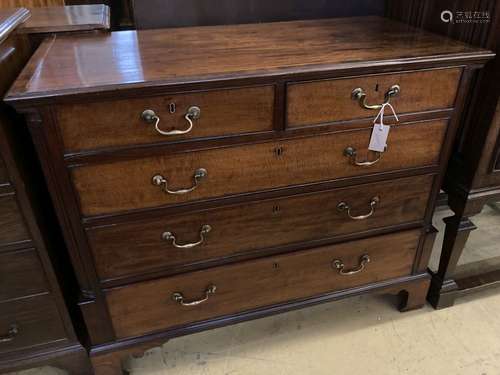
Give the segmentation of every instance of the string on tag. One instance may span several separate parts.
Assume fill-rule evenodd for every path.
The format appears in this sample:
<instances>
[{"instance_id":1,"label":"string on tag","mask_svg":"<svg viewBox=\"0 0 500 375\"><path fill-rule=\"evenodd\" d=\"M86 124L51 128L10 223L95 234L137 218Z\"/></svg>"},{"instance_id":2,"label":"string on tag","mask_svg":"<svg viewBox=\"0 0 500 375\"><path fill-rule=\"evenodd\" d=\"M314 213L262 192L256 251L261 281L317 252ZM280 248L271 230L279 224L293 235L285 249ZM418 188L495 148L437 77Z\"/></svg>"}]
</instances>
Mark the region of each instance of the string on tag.
<instances>
[{"instance_id":1,"label":"string on tag","mask_svg":"<svg viewBox=\"0 0 500 375\"><path fill-rule=\"evenodd\" d=\"M379 122L380 129L381 131L384 124L384 116L385 108L388 106L391 110L397 122L399 122L399 119L392 105L388 102L383 104L379 112L375 118L373 122L375 125L377 121L380 117L380 124Z\"/></svg>"}]
</instances>

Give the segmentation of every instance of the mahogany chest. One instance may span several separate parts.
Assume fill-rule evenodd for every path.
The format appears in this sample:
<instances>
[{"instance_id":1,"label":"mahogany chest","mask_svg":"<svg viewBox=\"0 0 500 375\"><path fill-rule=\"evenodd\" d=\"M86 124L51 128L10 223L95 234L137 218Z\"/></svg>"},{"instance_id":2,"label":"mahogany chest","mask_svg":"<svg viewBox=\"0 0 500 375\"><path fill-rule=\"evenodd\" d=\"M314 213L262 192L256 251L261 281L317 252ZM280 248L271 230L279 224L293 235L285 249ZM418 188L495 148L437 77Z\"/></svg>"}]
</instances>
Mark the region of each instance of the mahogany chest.
<instances>
[{"instance_id":1,"label":"mahogany chest","mask_svg":"<svg viewBox=\"0 0 500 375\"><path fill-rule=\"evenodd\" d=\"M121 32L45 40L7 95L7 101L25 114L40 157L81 290L80 306L90 335L92 360L97 374L120 373L121 360L132 351L172 337L362 293L401 293L403 311L423 306L429 283L426 267L435 233L430 220L470 81L493 53L382 18L365 17L327 20ZM391 127L385 152L368 151L374 118L385 102L391 102L400 120L386 114L385 120Z\"/></svg>"}]
</instances>

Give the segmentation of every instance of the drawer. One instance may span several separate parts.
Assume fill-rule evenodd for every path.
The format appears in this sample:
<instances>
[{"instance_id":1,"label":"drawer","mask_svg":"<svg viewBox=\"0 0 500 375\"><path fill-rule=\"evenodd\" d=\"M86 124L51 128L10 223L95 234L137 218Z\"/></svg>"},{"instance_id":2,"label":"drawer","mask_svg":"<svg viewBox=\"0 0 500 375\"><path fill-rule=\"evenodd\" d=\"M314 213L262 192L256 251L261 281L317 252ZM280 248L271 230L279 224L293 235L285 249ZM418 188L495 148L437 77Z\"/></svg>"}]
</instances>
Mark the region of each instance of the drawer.
<instances>
[{"instance_id":1,"label":"drawer","mask_svg":"<svg viewBox=\"0 0 500 375\"><path fill-rule=\"evenodd\" d=\"M272 131L274 112L274 86L259 87L200 92L140 99L59 106L56 110L57 120L66 152L72 152L110 147L145 144L211 137L225 136L267 131ZM175 130L185 131L191 126L185 117L191 107L200 108L199 118L189 118L193 124L192 130L185 134L171 135L160 134L156 129L156 119L149 123L140 117L145 110L153 110L159 119L158 129L163 132Z\"/></svg>"},{"instance_id":2,"label":"drawer","mask_svg":"<svg viewBox=\"0 0 500 375\"><path fill-rule=\"evenodd\" d=\"M54 301L48 296L39 296L35 297L23 299L14 302L0 303L0 353L7 353L16 350L31 348L45 344L47 344L66 339L66 335L62 321Z\"/></svg>"},{"instance_id":3,"label":"drawer","mask_svg":"<svg viewBox=\"0 0 500 375\"><path fill-rule=\"evenodd\" d=\"M93 254L100 279L109 279L156 270L163 267L198 264L208 261L279 246L327 238L387 226L423 220L434 176L424 175L314 193L208 210L180 215L165 215L158 218L108 226L102 226L86 231ZM363 220L350 219L345 210L341 211L336 207L343 201L352 207L351 216L371 213L370 201L377 196L379 200L374 207L373 215ZM207 226L211 229L208 233L203 233Z\"/></svg>"},{"instance_id":4,"label":"drawer","mask_svg":"<svg viewBox=\"0 0 500 375\"><path fill-rule=\"evenodd\" d=\"M446 120L413 123L394 126L389 135L388 148L379 162L368 167L354 165L352 158L343 154L347 147L355 148L362 157L366 152L372 130L366 128L318 136L232 147L228 147L103 164L90 165L73 168L72 177L79 197L82 213L87 216L176 204L199 200L284 187L328 181L348 177L426 166L436 166L439 161L441 147L447 126ZM196 187L186 194L173 194L165 192L165 180L170 191L192 187ZM194 178L201 168L207 170L204 178Z\"/></svg>"},{"instance_id":5,"label":"drawer","mask_svg":"<svg viewBox=\"0 0 500 375\"><path fill-rule=\"evenodd\" d=\"M28 232L14 194L0 196L0 248L5 245L27 241L31 238Z\"/></svg>"},{"instance_id":6,"label":"drawer","mask_svg":"<svg viewBox=\"0 0 500 375\"><path fill-rule=\"evenodd\" d=\"M0 254L0 302L16 298L38 294L48 291L48 287L43 269L35 249L29 249L13 252Z\"/></svg>"},{"instance_id":7,"label":"drawer","mask_svg":"<svg viewBox=\"0 0 500 375\"><path fill-rule=\"evenodd\" d=\"M366 103L370 105L383 103L386 94L393 85L400 85L400 92L390 100L398 114L452 108L454 105L455 99L461 74L461 68L443 69L366 76L351 78L326 80L289 84L287 91L287 126L293 128L345 120L373 117L377 114L378 110L362 108L358 100L352 98L352 91L360 87L366 95Z\"/></svg>"},{"instance_id":8,"label":"drawer","mask_svg":"<svg viewBox=\"0 0 500 375\"><path fill-rule=\"evenodd\" d=\"M162 279L140 283L107 291L106 298L115 331L118 338L133 336L226 315L293 300L324 294L410 274L418 243L420 231L414 230L376 237L279 256L269 257L228 266L224 266ZM187 303L209 297L206 301L194 306L184 306L180 304L182 296L182 302ZM340 272L358 271L364 263L364 268L358 272L350 275L341 275Z\"/></svg>"}]
</instances>

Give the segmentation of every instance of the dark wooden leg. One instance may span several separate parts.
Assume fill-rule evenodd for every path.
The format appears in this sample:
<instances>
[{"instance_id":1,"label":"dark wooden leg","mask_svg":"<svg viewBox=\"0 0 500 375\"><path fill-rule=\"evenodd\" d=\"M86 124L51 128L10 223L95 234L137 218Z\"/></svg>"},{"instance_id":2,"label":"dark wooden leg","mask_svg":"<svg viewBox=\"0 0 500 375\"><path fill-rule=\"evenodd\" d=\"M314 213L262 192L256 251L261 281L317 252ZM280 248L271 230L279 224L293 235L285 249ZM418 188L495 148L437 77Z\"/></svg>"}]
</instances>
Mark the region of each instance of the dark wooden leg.
<instances>
[{"instance_id":1,"label":"dark wooden leg","mask_svg":"<svg viewBox=\"0 0 500 375\"><path fill-rule=\"evenodd\" d=\"M432 281L427 298L430 304L436 309L448 307L453 305L457 294L458 287L453 278L456 267L469 236L470 232L477 227L470 221L468 217L463 217L456 215L444 219L446 226L441 256L438 271L432 274Z\"/></svg>"},{"instance_id":2,"label":"dark wooden leg","mask_svg":"<svg viewBox=\"0 0 500 375\"><path fill-rule=\"evenodd\" d=\"M399 310L403 312L409 311L421 308L425 305L427 292L429 287L430 281L429 277L415 282L408 284L404 289L400 291L399 295L401 299L400 301Z\"/></svg>"},{"instance_id":3,"label":"dark wooden leg","mask_svg":"<svg viewBox=\"0 0 500 375\"><path fill-rule=\"evenodd\" d=\"M130 374L124 366L131 357L139 358L143 356L146 350L159 346L169 341L167 339L163 339L160 341L152 341L134 346L133 347L101 354L92 354L91 359L93 370L95 375L125 375Z\"/></svg>"},{"instance_id":4,"label":"dark wooden leg","mask_svg":"<svg viewBox=\"0 0 500 375\"><path fill-rule=\"evenodd\" d=\"M119 354L122 352L114 352L112 353L91 357L91 360L94 372L95 375L122 375L127 373L123 368L123 362L127 357Z\"/></svg>"}]
</instances>

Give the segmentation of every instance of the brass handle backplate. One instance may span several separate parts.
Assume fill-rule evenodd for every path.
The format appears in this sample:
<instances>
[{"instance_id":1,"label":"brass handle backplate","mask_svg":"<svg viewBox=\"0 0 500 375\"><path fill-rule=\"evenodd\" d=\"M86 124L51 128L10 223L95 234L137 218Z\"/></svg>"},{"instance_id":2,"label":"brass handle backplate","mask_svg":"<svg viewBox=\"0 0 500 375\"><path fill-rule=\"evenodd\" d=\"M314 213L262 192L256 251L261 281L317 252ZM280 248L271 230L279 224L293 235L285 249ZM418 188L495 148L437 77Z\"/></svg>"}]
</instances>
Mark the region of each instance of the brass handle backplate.
<instances>
[{"instance_id":1,"label":"brass handle backplate","mask_svg":"<svg viewBox=\"0 0 500 375\"><path fill-rule=\"evenodd\" d=\"M192 306L196 306L208 300L210 295L214 294L216 290L216 286L212 284L206 288L205 293L205 297L200 299L187 302L185 302L185 298L182 293L178 292L173 293L172 295L172 299L179 304L183 306L189 307Z\"/></svg>"},{"instance_id":2,"label":"brass handle backplate","mask_svg":"<svg viewBox=\"0 0 500 375\"><path fill-rule=\"evenodd\" d=\"M196 106L192 106L188 108L188 109L184 117L188 124L187 128L183 130L175 130L167 131L161 130L159 126L160 122L160 118L153 110L149 109L142 112L141 117L146 123L150 124L154 124L156 131L160 134L165 136L180 135L189 133L192 129L194 125L193 120L199 119L201 115L201 109Z\"/></svg>"},{"instance_id":3,"label":"brass handle backplate","mask_svg":"<svg viewBox=\"0 0 500 375\"><path fill-rule=\"evenodd\" d=\"M373 215L375 211L376 206L380 201L380 197L376 196L371 199L370 204L370 212L366 214L357 216L353 216L351 212L351 208L348 203L344 202L340 202L337 206L337 209L339 212L346 211L349 218L353 220L361 220L366 219Z\"/></svg>"},{"instance_id":4,"label":"brass handle backplate","mask_svg":"<svg viewBox=\"0 0 500 375\"><path fill-rule=\"evenodd\" d=\"M177 248L184 249L190 249L202 244L205 240L204 235L208 234L211 230L212 229L210 225L203 225L200 230L199 237L200 235L200 240L194 243L180 244L175 241L177 241L175 235L171 232L167 231L162 234L162 238L167 241L171 241L173 246Z\"/></svg>"},{"instance_id":5,"label":"brass handle backplate","mask_svg":"<svg viewBox=\"0 0 500 375\"><path fill-rule=\"evenodd\" d=\"M383 105L389 103L391 98L396 96L400 93L401 89L399 85L395 84L395 85L391 86L389 90L385 93L385 100L383 104L377 104L371 105L367 103L367 96L363 88L357 88L352 91L351 96L352 100L357 100L362 108L367 109L374 110L381 109Z\"/></svg>"},{"instance_id":6,"label":"brass handle backplate","mask_svg":"<svg viewBox=\"0 0 500 375\"><path fill-rule=\"evenodd\" d=\"M5 343L13 341L17 335L19 331L18 327L16 324L12 324L9 329L8 333L6 335L0 336L0 343Z\"/></svg>"},{"instance_id":7,"label":"brass handle backplate","mask_svg":"<svg viewBox=\"0 0 500 375\"><path fill-rule=\"evenodd\" d=\"M369 161L368 160L360 161L357 160L357 150L353 147L350 146L344 149L344 156L350 157L349 158L351 162L351 163L357 166L366 167L371 166L377 163L381 160L382 156L382 152L375 152L377 156L376 159ZM387 147L386 145L385 151L387 151Z\"/></svg>"},{"instance_id":8,"label":"brass handle backplate","mask_svg":"<svg viewBox=\"0 0 500 375\"><path fill-rule=\"evenodd\" d=\"M168 181L165 177L161 175L157 175L153 176L152 181L153 185L158 186L163 186L162 190L169 194L180 195L189 193L195 190L199 185L200 181L208 176L207 170L203 168L198 168L195 172L193 176L194 183L192 187L183 189L175 190L170 190L168 186Z\"/></svg>"},{"instance_id":9,"label":"brass handle backplate","mask_svg":"<svg viewBox=\"0 0 500 375\"><path fill-rule=\"evenodd\" d=\"M359 265L358 265L355 269L345 270L345 266L343 262L342 261L337 259L332 261L332 267L338 270L338 273L343 276L347 276L356 274L363 271L365 267L371 260L369 256L369 255L366 254L360 257Z\"/></svg>"}]
</instances>

